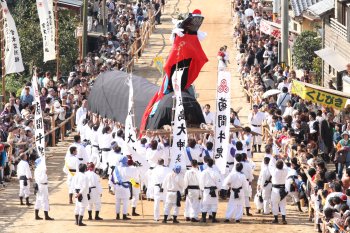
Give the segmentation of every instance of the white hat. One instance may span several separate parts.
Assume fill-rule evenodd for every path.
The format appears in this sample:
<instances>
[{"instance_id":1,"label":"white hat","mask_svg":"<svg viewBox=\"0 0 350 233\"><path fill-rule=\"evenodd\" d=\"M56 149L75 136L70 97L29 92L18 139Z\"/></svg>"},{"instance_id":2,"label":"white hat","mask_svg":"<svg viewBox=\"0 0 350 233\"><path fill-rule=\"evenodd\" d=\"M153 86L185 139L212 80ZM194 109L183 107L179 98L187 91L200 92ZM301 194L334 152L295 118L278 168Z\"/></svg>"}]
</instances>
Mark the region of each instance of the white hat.
<instances>
[{"instance_id":1,"label":"white hat","mask_svg":"<svg viewBox=\"0 0 350 233\"><path fill-rule=\"evenodd\" d=\"M26 126L24 130L27 131L31 131L31 128L27 126L27 128Z\"/></svg>"},{"instance_id":2,"label":"white hat","mask_svg":"<svg viewBox=\"0 0 350 233\"><path fill-rule=\"evenodd\" d=\"M108 45L113 45L113 42L112 41L108 41Z\"/></svg>"}]
</instances>

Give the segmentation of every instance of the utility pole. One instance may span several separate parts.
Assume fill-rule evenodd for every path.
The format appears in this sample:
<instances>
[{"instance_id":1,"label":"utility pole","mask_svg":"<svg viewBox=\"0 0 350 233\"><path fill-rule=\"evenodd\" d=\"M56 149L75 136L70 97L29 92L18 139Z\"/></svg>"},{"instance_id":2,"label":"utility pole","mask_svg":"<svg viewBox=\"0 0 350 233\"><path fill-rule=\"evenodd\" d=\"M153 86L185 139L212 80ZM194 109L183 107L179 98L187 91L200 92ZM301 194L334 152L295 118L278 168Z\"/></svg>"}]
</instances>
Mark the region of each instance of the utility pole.
<instances>
[{"instance_id":1,"label":"utility pole","mask_svg":"<svg viewBox=\"0 0 350 233\"><path fill-rule=\"evenodd\" d=\"M106 30L107 32L106 27L107 25L105 16L106 14L106 0L103 0L102 3L103 14L102 15L103 29L103 33L104 37L106 34Z\"/></svg>"},{"instance_id":2,"label":"utility pole","mask_svg":"<svg viewBox=\"0 0 350 233\"><path fill-rule=\"evenodd\" d=\"M82 58L84 59L86 57L87 51L87 33L88 35L87 26L87 22L88 4L88 0L84 0L83 7L83 24L82 47Z\"/></svg>"},{"instance_id":3,"label":"utility pole","mask_svg":"<svg viewBox=\"0 0 350 233\"><path fill-rule=\"evenodd\" d=\"M5 37L4 28L4 19L1 7L0 5L0 32L1 56L1 68L2 86L2 109L5 105L6 101L6 90L5 86L6 84L5 79L6 75L5 64L5 40L4 35Z\"/></svg>"},{"instance_id":4,"label":"utility pole","mask_svg":"<svg viewBox=\"0 0 350 233\"><path fill-rule=\"evenodd\" d=\"M281 50L281 54L280 59L281 57L281 61L284 65L288 65L288 54L289 28L288 24L289 22L289 7L288 0L281 0L281 42L282 46Z\"/></svg>"},{"instance_id":5,"label":"utility pole","mask_svg":"<svg viewBox=\"0 0 350 233\"><path fill-rule=\"evenodd\" d=\"M59 13L58 4L58 0L55 0L55 31L56 55L56 73L57 81L59 78L60 68L60 55L59 50L60 52L59 45Z\"/></svg>"}]
</instances>

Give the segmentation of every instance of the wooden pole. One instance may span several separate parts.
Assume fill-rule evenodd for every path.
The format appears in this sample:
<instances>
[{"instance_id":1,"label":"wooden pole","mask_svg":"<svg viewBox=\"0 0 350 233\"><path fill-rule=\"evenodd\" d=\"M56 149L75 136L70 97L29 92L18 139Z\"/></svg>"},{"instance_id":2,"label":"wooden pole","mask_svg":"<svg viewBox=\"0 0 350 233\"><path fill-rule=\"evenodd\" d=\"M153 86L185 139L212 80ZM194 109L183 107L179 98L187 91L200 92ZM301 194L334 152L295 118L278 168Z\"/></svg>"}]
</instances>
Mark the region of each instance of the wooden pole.
<instances>
[{"instance_id":1,"label":"wooden pole","mask_svg":"<svg viewBox=\"0 0 350 233\"><path fill-rule=\"evenodd\" d=\"M56 53L56 73L57 81L59 78L60 67L59 69L60 62L60 55L59 38L59 15L58 4L58 0L55 0L55 35Z\"/></svg>"},{"instance_id":2,"label":"wooden pole","mask_svg":"<svg viewBox=\"0 0 350 233\"><path fill-rule=\"evenodd\" d=\"M2 86L2 96L3 94L2 102L3 106L5 106L6 100L6 87L5 89L6 84L5 79L6 74L5 65L5 50L4 25L4 20L2 10L0 5L0 26L1 50L1 64L2 70L1 68Z\"/></svg>"}]
</instances>

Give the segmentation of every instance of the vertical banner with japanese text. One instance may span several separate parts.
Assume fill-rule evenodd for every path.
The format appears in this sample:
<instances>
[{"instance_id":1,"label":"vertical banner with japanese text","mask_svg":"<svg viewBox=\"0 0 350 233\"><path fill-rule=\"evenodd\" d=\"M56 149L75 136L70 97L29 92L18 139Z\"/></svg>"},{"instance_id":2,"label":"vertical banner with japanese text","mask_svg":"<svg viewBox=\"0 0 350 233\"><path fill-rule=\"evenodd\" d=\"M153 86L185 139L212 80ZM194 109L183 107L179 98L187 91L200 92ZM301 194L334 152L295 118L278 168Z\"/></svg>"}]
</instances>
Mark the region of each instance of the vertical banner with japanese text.
<instances>
[{"instance_id":1,"label":"vertical banner with japanese text","mask_svg":"<svg viewBox=\"0 0 350 233\"><path fill-rule=\"evenodd\" d=\"M184 108L182 100L181 85L181 78L184 71L183 69L179 70L175 70L172 76L172 82L174 90L174 95L176 100L175 109L174 120L172 129L173 131L173 140L171 150L171 157L170 168L174 167L176 164L180 164L182 169L186 169L185 151L188 138L185 117Z\"/></svg>"},{"instance_id":2,"label":"vertical banner with japanese text","mask_svg":"<svg viewBox=\"0 0 350 233\"><path fill-rule=\"evenodd\" d=\"M56 59L55 37L55 24L53 10L53 0L36 0L38 13L40 22L40 26L43 39L43 43L44 61L45 62Z\"/></svg>"},{"instance_id":3,"label":"vertical banner with japanese text","mask_svg":"<svg viewBox=\"0 0 350 233\"><path fill-rule=\"evenodd\" d=\"M134 148L134 145L137 139L135 129L134 131L133 116L133 89L132 78L130 77L128 81L129 89L128 109L128 113L125 122L125 142L133 148Z\"/></svg>"},{"instance_id":4,"label":"vertical banner with japanese text","mask_svg":"<svg viewBox=\"0 0 350 233\"><path fill-rule=\"evenodd\" d=\"M24 71L23 62L20 47L20 43L19 38L14 19L10 13L5 0L0 0L1 7L3 18L3 27L5 42L5 68L6 74L17 73Z\"/></svg>"},{"instance_id":5,"label":"vertical banner with japanese text","mask_svg":"<svg viewBox=\"0 0 350 233\"><path fill-rule=\"evenodd\" d=\"M225 173L226 169L227 156L229 143L230 123L230 92L231 76L230 72L224 71L219 71L218 76L217 89L216 108L215 131L215 142L214 144L215 148L214 153L215 163L223 175Z\"/></svg>"},{"instance_id":6,"label":"vertical banner with japanese text","mask_svg":"<svg viewBox=\"0 0 350 233\"><path fill-rule=\"evenodd\" d=\"M32 84L34 92L35 112L34 122L35 132L35 140L37 152L40 158L45 156L45 136L42 111L38 86L38 78L34 74Z\"/></svg>"}]
</instances>

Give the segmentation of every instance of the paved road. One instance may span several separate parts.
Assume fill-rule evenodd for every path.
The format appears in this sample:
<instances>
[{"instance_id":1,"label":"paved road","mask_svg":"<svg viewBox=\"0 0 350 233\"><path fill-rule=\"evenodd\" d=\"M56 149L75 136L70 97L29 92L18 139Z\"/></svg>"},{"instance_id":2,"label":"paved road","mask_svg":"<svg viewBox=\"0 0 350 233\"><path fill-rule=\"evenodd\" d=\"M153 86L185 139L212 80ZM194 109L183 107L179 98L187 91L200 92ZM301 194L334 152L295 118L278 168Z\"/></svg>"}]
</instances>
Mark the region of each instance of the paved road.
<instances>
[{"instance_id":1,"label":"paved road","mask_svg":"<svg viewBox=\"0 0 350 233\"><path fill-rule=\"evenodd\" d=\"M187 232L191 231L204 233L215 232L307 232L313 232L311 224L306 221L306 214L299 214L294 207L289 208L287 218L289 225L285 226L279 225L270 225L271 217L258 215L249 218L245 217L241 224L205 224L207 225L185 223L182 216L180 218L181 224L175 227L171 224L165 225L153 222L152 218L153 203L144 201L144 217L138 217L126 223L115 220L114 196L108 194L107 183L103 180L104 193L102 199L102 207L101 216L105 218L103 222L87 221L88 227L75 227L74 222L73 205L69 205L64 173L62 171L64 155L70 140L60 143L58 147L50 150L48 162L50 189L50 200L51 208L50 215L56 219L54 222L34 221L34 207L23 207L18 204L18 183L13 183L4 191L0 191L0 232L34 232L39 233L60 232L92 232L115 231L122 232L139 231L144 233L181 232ZM160 75L156 69L150 67L153 57L160 54L165 57L170 49L169 36L172 26L170 14L178 8L182 11L192 10L198 8L206 18L200 30L208 32L208 37L203 43L203 48L210 60L204 67L195 83L199 96L199 100L202 105L209 102L214 108L217 63L216 56L218 48L225 44L232 48L232 25L230 15L230 0L169 0L166 10L166 14L163 18L163 24L158 26L148 45L142 58L135 69L134 73L143 76L156 83L160 82ZM246 121L249 110L233 67L230 67L233 76L232 89L232 104L233 108L243 107L240 113L242 123ZM226 207L226 202L220 202L218 216L222 220ZM259 166L255 174L257 176L262 155L257 155L254 162ZM232 64L236 51L230 50ZM137 210L141 213L141 204L139 203ZM179 213L183 214L183 208Z\"/></svg>"}]
</instances>

